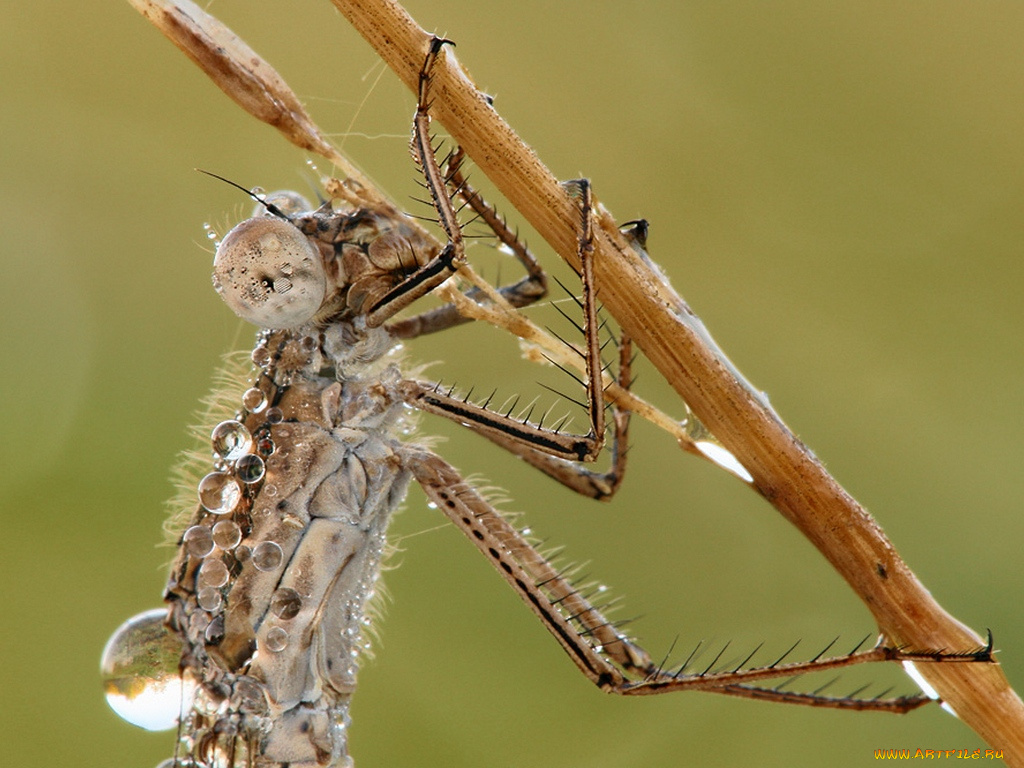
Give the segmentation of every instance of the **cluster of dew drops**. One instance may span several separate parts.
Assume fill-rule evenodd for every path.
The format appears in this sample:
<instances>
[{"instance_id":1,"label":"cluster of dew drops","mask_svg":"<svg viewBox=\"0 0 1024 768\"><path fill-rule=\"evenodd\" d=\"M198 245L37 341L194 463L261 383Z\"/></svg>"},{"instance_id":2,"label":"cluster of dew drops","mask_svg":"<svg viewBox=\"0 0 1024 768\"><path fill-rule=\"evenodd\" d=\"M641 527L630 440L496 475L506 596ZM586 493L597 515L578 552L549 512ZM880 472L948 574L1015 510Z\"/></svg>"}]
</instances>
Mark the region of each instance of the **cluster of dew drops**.
<instances>
[{"instance_id":1,"label":"cluster of dew drops","mask_svg":"<svg viewBox=\"0 0 1024 768\"><path fill-rule=\"evenodd\" d=\"M266 477L266 460L276 449L269 429L283 420L282 409L269 405L266 393L253 385L241 397L242 412L216 426L210 436L214 469L200 480L197 489L200 508L196 522L183 532L180 543L189 556L200 562L196 577L196 604L202 610L207 641L215 641L223 632L224 592L231 578L231 565L248 561L258 570L271 573L282 565L284 554L280 544L266 540L250 547L241 543L248 527L247 506L240 503L258 490ZM183 699L189 697L177 668L181 652L180 640L165 629L166 609L162 608L142 612L119 627L108 641L100 663L108 704L125 720L151 730L163 730L175 727ZM301 596L293 589L280 587L271 599L271 611L281 619L293 618L301 609ZM269 632L262 647L269 652L279 652L288 645L288 633L278 626ZM257 344L252 361L264 371L271 360L265 344ZM242 422L247 414L262 414L265 422L253 435ZM272 496L277 492L273 485L265 484L262 492Z\"/></svg>"},{"instance_id":2,"label":"cluster of dew drops","mask_svg":"<svg viewBox=\"0 0 1024 768\"><path fill-rule=\"evenodd\" d=\"M249 561L257 571L274 572L281 567L284 557L282 546L271 540L263 541L252 547L241 543L248 526L248 507L240 503L259 489L266 476L266 460L276 449L269 429L281 423L283 416L280 408L269 405L265 393L256 386L244 391L241 402L244 410L233 419L222 422L212 430L211 439L214 467L198 484L198 498L203 515L182 534L182 546L187 554L200 562L196 577L196 604L212 618L206 629L207 641L215 642L223 631L223 592L231 578L232 564ZM301 596L293 589L281 586L271 598L270 611L284 621L293 618L301 609ZM270 652L280 652L288 645L288 631L276 626L267 633L261 648ZM258 343L253 353L253 363L265 371L271 359L266 344ZM264 423L253 435L242 422L246 414L263 415ZM262 486L262 493L272 498L278 492L273 483Z\"/></svg>"}]
</instances>

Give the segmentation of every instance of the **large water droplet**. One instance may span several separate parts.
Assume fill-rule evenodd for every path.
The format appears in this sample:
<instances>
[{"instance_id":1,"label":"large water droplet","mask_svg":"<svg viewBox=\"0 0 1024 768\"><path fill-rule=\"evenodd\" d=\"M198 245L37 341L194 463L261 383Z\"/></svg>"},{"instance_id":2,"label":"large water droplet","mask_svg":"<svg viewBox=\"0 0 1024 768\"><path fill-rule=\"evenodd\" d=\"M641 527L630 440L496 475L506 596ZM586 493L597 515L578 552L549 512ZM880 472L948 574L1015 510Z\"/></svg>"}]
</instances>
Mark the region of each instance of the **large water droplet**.
<instances>
[{"instance_id":1,"label":"large water droplet","mask_svg":"<svg viewBox=\"0 0 1024 768\"><path fill-rule=\"evenodd\" d=\"M247 428L239 422L234 420L229 420L220 423L213 430L211 434L212 447L216 455L226 461L235 461L250 452L252 445L252 438Z\"/></svg>"},{"instance_id":2,"label":"large water droplet","mask_svg":"<svg viewBox=\"0 0 1024 768\"><path fill-rule=\"evenodd\" d=\"M101 673L107 702L120 717L137 726L154 731L171 729L177 725L179 713L190 708L194 689L192 685L184 685L178 669L183 647L182 640L164 626L168 609L160 608L144 612L130 619L119 627L107 642L101 657Z\"/></svg>"},{"instance_id":3,"label":"large water droplet","mask_svg":"<svg viewBox=\"0 0 1024 768\"><path fill-rule=\"evenodd\" d=\"M257 681L251 677L241 676L236 681L234 687L234 694L243 708L252 712L266 711L266 699L263 686Z\"/></svg>"},{"instance_id":4,"label":"large water droplet","mask_svg":"<svg viewBox=\"0 0 1024 768\"><path fill-rule=\"evenodd\" d=\"M273 205L282 213L290 217L313 210L311 204L299 193L289 190L277 190L266 194L264 200ZM252 216L258 216L268 214L266 206L257 205Z\"/></svg>"},{"instance_id":5,"label":"large water droplet","mask_svg":"<svg viewBox=\"0 0 1024 768\"><path fill-rule=\"evenodd\" d=\"M229 474L222 472L212 472L201 480L198 488L199 500L205 509L215 514L226 514L232 511L237 505L241 498L241 489L237 481Z\"/></svg>"},{"instance_id":6,"label":"large water droplet","mask_svg":"<svg viewBox=\"0 0 1024 768\"><path fill-rule=\"evenodd\" d=\"M247 454L239 459L236 463L235 468L238 479L247 484L252 484L260 481L263 477L265 473L265 466L264 462L260 457L253 454Z\"/></svg>"},{"instance_id":7,"label":"large water droplet","mask_svg":"<svg viewBox=\"0 0 1024 768\"><path fill-rule=\"evenodd\" d=\"M283 550L277 543L270 541L260 542L253 550L252 555L252 560L253 564L258 570L266 572L276 570L280 565L283 559Z\"/></svg>"}]
</instances>

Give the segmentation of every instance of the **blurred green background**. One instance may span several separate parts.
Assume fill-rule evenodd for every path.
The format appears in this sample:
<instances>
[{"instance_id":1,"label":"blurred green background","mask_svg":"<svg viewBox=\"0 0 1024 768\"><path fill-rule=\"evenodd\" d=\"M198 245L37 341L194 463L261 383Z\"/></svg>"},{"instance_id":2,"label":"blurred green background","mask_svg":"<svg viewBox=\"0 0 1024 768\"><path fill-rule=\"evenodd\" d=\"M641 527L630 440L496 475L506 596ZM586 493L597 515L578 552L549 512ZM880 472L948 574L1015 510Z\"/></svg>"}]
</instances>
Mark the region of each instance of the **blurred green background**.
<instances>
[{"instance_id":1,"label":"blurred green background","mask_svg":"<svg viewBox=\"0 0 1024 768\"><path fill-rule=\"evenodd\" d=\"M415 0L407 5L423 25L457 40L459 58L559 177L591 176L601 199L619 219L651 219L650 250L738 366L769 395L780 414L872 512L940 603L976 629L992 628L1011 683L1024 688L1022 449L1024 174L1024 10L1019 3L581 2ZM305 155L241 112L125 3L41 3L6 8L0 34L3 336L0 579L2 593L0 761L4 766L153 766L171 752L172 735L143 733L117 720L102 700L96 665L106 637L124 618L158 604L170 550L157 548L173 457L189 444L184 430L223 352L250 344L252 335L210 290L206 220L223 232L250 207L237 193L191 171L202 166L250 186L306 188ZM980 740L937 707L899 717L803 710L696 694L623 701L597 693L467 543L414 493L393 529L403 550L386 578L392 598L374 661L362 670L351 746L360 766L861 766L880 748L975 748ZM634 429L627 484L611 505L580 500L474 437L425 417L423 432L450 436L439 450L456 465L504 487L535 530L625 597L634 632L659 656L678 638L677 656L702 639L781 651L802 637L810 654L840 632L849 646L874 628L868 613L792 528L740 483L683 453L646 424ZM405 143L414 102L327 2L220 1L212 9L276 66L358 164L404 204L419 189ZM466 329L409 345L415 360L444 360L435 376L530 395L545 373L519 359L515 345L489 329ZM671 394L647 365L636 390L678 412Z\"/></svg>"}]
</instances>

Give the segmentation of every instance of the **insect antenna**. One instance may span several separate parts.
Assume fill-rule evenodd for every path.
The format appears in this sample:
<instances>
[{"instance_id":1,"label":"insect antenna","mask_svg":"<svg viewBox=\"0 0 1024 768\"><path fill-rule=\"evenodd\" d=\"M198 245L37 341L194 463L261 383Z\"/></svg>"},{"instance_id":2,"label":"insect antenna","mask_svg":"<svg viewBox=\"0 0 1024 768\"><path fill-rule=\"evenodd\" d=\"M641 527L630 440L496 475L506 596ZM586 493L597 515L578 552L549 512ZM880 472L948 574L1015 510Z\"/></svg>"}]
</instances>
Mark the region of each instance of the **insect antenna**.
<instances>
[{"instance_id":1,"label":"insect antenna","mask_svg":"<svg viewBox=\"0 0 1024 768\"><path fill-rule=\"evenodd\" d=\"M251 198L265 207L267 211L273 215L285 220L289 220L289 217L277 206L267 200L265 196L260 195L250 190L231 180L217 174L202 169L196 168L195 170L201 173L223 182L241 191Z\"/></svg>"}]
</instances>

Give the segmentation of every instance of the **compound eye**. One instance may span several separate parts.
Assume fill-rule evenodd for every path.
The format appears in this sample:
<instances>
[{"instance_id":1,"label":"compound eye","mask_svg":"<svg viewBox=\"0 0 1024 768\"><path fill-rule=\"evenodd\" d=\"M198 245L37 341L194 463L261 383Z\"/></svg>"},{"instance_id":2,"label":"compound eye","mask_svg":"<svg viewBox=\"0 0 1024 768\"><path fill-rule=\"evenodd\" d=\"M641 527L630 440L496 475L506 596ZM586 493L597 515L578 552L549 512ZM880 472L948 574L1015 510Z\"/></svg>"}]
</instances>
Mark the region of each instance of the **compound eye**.
<instances>
[{"instance_id":1,"label":"compound eye","mask_svg":"<svg viewBox=\"0 0 1024 768\"><path fill-rule=\"evenodd\" d=\"M263 328L276 329L294 328L310 322L326 297L326 273L318 250L302 232L289 222L269 217L259 217L243 221L231 230L218 246L214 261L213 285L231 309L243 319Z\"/></svg>"}]
</instances>

